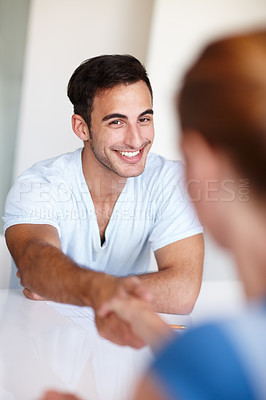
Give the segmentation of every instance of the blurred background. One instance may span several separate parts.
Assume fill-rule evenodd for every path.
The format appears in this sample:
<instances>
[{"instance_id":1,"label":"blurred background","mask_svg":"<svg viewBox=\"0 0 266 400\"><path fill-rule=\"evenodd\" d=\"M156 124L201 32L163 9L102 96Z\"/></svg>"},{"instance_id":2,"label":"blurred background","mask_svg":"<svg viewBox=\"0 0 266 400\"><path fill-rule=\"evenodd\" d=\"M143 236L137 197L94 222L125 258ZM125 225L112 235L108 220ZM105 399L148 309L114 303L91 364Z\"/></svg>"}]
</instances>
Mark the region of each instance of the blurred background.
<instances>
[{"instance_id":1,"label":"blurred background","mask_svg":"<svg viewBox=\"0 0 266 400\"><path fill-rule=\"evenodd\" d=\"M154 91L154 103L156 138L152 150L170 159L181 159L178 146L179 124L175 117L173 102L174 94L181 83L183 74L193 59L207 42L222 35L257 27L266 27L266 0L6 0L0 0L0 214L3 214L5 198L14 178L35 162L73 150L82 145L73 133L71 127L72 107L66 95L67 83L74 70L83 60L100 54L127 53L134 55L146 66ZM204 279L215 280L237 279L233 267L233 261L227 253L215 245L207 234Z\"/></svg>"}]
</instances>

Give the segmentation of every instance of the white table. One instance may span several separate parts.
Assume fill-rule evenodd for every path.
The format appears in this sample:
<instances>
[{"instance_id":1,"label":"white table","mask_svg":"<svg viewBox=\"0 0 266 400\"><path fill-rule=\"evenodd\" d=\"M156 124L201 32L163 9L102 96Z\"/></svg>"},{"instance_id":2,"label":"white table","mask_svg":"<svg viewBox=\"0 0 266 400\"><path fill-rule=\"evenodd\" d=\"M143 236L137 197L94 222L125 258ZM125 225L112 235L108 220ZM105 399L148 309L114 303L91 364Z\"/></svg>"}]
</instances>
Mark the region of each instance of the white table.
<instances>
[{"instance_id":1,"label":"white table","mask_svg":"<svg viewBox=\"0 0 266 400\"><path fill-rule=\"evenodd\" d=\"M9 290L0 290L0 313L1 317L0 334L0 400L36 400L44 390L52 388L64 391L73 391L85 400L122 400L131 399L136 383L152 357L150 350L146 348L138 351L128 348L119 347L99 337L95 328L92 323L84 328L60 314L46 303L27 300L20 291ZM198 301L191 315L192 324L207 318L234 314L243 307L243 295L241 285L236 282L204 282ZM169 323L174 323L178 317L163 315Z\"/></svg>"}]
</instances>

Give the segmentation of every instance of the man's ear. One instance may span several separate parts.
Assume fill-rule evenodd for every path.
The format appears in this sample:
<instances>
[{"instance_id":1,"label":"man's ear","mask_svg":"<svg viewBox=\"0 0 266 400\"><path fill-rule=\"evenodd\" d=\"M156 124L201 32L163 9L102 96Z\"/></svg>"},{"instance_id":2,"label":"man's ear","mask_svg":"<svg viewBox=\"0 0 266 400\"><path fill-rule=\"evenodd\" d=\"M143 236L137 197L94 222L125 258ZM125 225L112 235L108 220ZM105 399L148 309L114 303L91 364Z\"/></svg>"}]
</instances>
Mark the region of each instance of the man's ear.
<instances>
[{"instance_id":1,"label":"man's ear","mask_svg":"<svg viewBox=\"0 0 266 400\"><path fill-rule=\"evenodd\" d=\"M90 140L90 135L88 127L85 121L80 115L76 114L75 113L72 117L72 128L75 134L84 142Z\"/></svg>"}]
</instances>

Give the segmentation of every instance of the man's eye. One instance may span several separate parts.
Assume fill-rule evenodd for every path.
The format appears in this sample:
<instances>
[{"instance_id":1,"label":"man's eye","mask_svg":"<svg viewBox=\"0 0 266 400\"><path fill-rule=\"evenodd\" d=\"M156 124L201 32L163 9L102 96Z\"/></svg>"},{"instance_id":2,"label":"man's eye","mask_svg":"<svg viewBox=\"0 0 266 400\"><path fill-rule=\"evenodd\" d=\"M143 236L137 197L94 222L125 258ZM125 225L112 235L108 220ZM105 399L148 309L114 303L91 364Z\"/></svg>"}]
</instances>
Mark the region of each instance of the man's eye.
<instances>
[{"instance_id":1,"label":"man's eye","mask_svg":"<svg viewBox=\"0 0 266 400\"><path fill-rule=\"evenodd\" d=\"M138 120L140 121L138 122L145 123L150 121L150 118L144 117Z\"/></svg>"},{"instance_id":2,"label":"man's eye","mask_svg":"<svg viewBox=\"0 0 266 400\"><path fill-rule=\"evenodd\" d=\"M120 125L121 123L121 121L117 120L113 120L115 121L111 121L110 124L111 125Z\"/></svg>"}]
</instances>

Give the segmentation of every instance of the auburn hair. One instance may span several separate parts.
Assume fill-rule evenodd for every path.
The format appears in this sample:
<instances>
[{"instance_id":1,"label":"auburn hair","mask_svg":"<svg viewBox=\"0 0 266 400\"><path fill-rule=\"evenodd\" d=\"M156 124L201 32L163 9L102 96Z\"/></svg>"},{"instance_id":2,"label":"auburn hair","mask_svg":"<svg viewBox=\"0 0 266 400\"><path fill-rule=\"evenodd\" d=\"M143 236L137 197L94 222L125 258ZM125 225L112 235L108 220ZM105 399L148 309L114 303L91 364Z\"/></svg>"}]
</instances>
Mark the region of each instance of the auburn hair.
<instances>
[{"instance_id":1,"label":"auburn hair","mask_svg":"<svg viewBox=\"0 0 266 400\"><path fill-rule=\"evenodd\" d=\"M228 38L212 43L205 49L185 76L182 89L177 101L183 134L188 130L198 130L212 146L222 149L228 153L241 174L250 180L250 184L266 195L266 56L266 31L260 31Z\"/></svg>"}]
</instances>

